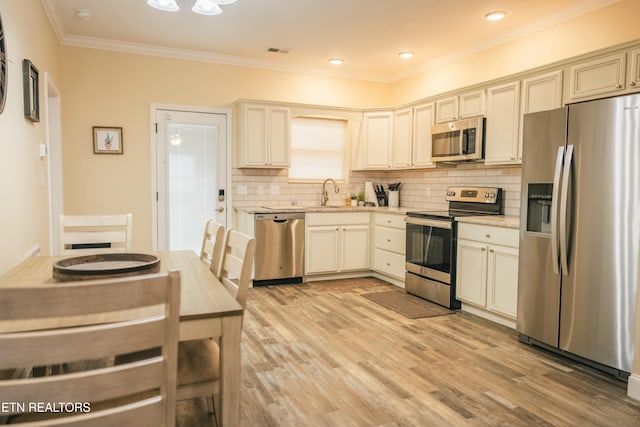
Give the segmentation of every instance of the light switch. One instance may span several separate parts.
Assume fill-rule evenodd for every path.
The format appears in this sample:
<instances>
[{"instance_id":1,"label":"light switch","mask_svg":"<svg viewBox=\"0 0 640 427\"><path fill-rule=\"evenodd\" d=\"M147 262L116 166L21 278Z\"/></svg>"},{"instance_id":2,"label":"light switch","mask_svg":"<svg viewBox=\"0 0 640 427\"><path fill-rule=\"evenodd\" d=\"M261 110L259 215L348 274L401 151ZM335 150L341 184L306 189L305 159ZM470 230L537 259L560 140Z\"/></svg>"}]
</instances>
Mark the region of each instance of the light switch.
<instances>
[{"instance_id":1,"label":"light switch","mask_svg":"<svg viewBox=\"0 0 640 427\"><path fill-rule=\"evenodd\" d=\"M271 195L276 195L280 194L280 187L277 185L271 185L270 187L270 191Z\"/></svg>"},{"instance_id":2,"label":"light switch","mask_svg":"<svg viewBox=\"0 0 640 427\"><path fill-rule=\"evenodd\" d=\"M264 195L264 186L262 185L258 185L257 190L258 195Z\"/></svg>"},{"instance_id":3,"label":"light switch","mask_svg":"<svg viewBox=\"0 0 640 427\"><path fill-rule=\"evenodd\" d=\"M47 156L47 146L44 144L40 144L39 147L39 154L40 158L43 158Z\"/></svg>"}]
</instances>

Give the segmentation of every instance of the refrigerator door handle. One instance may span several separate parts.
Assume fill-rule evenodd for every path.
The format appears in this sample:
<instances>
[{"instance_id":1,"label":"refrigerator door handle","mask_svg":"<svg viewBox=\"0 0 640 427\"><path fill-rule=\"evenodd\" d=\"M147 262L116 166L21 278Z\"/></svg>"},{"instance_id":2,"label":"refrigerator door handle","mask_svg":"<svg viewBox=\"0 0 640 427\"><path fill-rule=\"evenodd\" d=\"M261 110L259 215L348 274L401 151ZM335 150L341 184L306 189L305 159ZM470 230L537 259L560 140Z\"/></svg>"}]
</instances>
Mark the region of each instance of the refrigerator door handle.
<instances>
[{"instance_id":1,"label":"refrigerator door handle","mask_svg":"<svg viewBox=\"0 0 640 427\"><path fill-rule=\"evenodd\" d=\"M555 168L553 183L551 213L551 252L553 272L557 275L560 274L559 261L559 249L558 226L558 211L560 187L560 181L563 161L565 148L564 146L559 146L557 154Z\"/></svg>"},{"instance_id":2,"label":"refrigerator door handle","mask_svg":"<svg viewBox=\"0 0 640 427\"><path fill-rule=\"evenodd\" d=\"M566 155L564 160L563 179L561 194L559 230L560 236L560 254L562 274L566 276L568 275L568 255L567 251L568 245L567 220L568 190L570 178L570 173L574 149L574 145L568 145Z\"/></svg>"}]
</instances>

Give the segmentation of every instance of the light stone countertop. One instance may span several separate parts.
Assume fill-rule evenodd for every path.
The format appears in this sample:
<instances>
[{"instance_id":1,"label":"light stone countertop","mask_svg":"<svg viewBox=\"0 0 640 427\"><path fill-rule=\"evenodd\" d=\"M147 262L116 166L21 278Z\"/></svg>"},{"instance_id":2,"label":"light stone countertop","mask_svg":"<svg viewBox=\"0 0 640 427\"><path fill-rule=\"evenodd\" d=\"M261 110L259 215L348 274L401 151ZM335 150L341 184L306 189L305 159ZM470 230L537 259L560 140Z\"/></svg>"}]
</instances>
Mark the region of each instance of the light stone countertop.
<instances>
[{"instance_id":1,"label":"light stone countertop","mask_svg":"<svg viewBox=\"0 0 640 427\"><path fill-rule=\"evenodd\" d=\"M520 229L520 219L518 216L492 215L488 215L486 216L471 216L458 218L458 222L470 223L503 227L508 228Z\"/></svg>"},{"instance_id":2,"label":"light stone countertop","mask_svg":"<svg viewBox=\"0 0 640 427\"><path fill-rule=\"evenodd\" d=\"M309 213L340 213L363 212L382 213L404 215L408 212L418 210L415 208L400 207L396 208L371 206L364 207L364 206L353 207L349 206L330 206L326 207L316 206L280 206L262 207L236 207L234 208L237 212L249 214L262 213L300 212Z\"/></svg>"}]
</instances>

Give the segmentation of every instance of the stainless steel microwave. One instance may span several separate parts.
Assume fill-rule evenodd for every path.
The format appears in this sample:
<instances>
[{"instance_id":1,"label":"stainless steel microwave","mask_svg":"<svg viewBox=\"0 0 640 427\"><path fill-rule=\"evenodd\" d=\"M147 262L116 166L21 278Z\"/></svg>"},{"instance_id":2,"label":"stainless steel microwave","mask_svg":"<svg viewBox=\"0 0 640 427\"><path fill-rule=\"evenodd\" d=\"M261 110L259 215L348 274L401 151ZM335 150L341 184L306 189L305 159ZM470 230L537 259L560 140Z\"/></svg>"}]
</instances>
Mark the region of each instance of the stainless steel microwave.
<instances>
[{"instance_id":1,"label":"stainless steel microwave","mask_svg":"<svg viewBox=\"0 0 640 427\"><path fill-rule=\"evenodd\" d=\"M432 159L436 162L475 161L483 159L484 151L484 131L485 117L476 117L432 126Z\"/></svg>"}]
</instances>

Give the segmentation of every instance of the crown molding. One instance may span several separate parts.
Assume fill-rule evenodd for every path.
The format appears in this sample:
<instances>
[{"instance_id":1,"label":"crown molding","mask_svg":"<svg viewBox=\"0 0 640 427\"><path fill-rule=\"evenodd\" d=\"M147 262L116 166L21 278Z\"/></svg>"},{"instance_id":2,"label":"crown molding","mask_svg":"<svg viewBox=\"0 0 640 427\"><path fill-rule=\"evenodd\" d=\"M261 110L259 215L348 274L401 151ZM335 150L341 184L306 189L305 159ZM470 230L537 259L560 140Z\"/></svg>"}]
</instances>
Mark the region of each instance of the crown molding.
<instances>
[{"instance_id":1,"label":"crown molding","mask_svg":"<svg viewBox=\"0 0 640 427\"><path fill-rule=\"evenodd\" d=\"M483 42L475 44L447 55L441 56L425 62L401 72L388 75L365 73L357 73L335 70L328 70L324 68L299 66L271 61L200 51L159 46L72 35L65 35L63 25L56 15L52 4L53 0L40 0L56 36L61 45L169 58L236 66L295 73L311 74L326 77L359 80L383 83L391 83L420 74L536 32L553 26L565 21L621 1L622 0L594 0L571 7L554 16L539 20Z\"/></svg>"}]
</instances>

